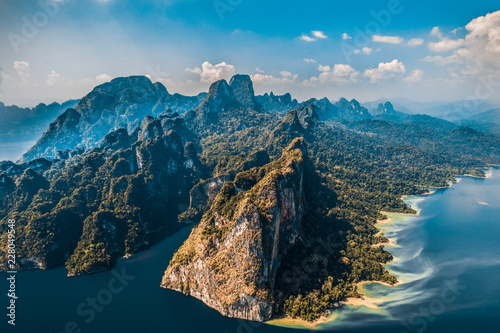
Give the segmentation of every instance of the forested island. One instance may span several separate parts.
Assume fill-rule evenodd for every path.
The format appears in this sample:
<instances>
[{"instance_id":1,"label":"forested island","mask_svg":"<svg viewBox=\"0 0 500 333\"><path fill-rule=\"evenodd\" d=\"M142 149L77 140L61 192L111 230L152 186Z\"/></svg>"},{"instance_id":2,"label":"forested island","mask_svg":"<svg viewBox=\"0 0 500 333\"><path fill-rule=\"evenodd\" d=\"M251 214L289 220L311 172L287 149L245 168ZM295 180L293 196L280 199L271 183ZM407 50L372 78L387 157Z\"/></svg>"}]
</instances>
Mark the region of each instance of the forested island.
<instances>
[{"instance_id":1,"label":"forested island","mask_svg":"<svg viewBox=\"0 0 500 333\"><path fill-rule=\"evenodd\" d=\"M398 280L383 267L393 256L381 246L372 246L388 241L375 227L376 220L385 218L381 212L416 213L401 200L401 196L427 193L427 187L444 187L458 175L484 176L482 169L490 164L500 164L500 137L428 116L410 115L395 111L390 103L381 106L374 117L355 100L341 99L334 103L326 99L298 102L289 95L255 95L250 77L236 74L229 83L224 80L213 83L208 93L192 97L170 94L161 83L153 83L145 77L118 78L99 86L52 122L41 138L18 162L0 161L0 241L5 244L8 219L16 219L18 269L49 268L64 264L70 276L109 270L117 257L131 255L147 248L159 233L173 233L187 223L193 226L191 234L173 257L162 280L162 286L196 297L227 316L259 321L281 316L313 321L321 317L335 304L348 298L361 296L355 286L359 281L379 281L394 285ZM3 256L8 249L0 248Z\"/></svg>"}]
</instances>

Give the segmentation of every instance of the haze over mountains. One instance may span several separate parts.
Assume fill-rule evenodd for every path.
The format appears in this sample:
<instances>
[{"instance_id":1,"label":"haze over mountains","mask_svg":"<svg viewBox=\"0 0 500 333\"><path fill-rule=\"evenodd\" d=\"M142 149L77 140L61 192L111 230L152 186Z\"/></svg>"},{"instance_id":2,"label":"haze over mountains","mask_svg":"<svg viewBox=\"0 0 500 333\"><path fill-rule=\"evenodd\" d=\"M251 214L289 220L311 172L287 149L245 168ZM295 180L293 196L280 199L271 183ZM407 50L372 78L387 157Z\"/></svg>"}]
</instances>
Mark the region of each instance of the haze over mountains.
<instances>
[{"instance_id":1,"label":"haze over mountains","mask_svg":"<svg viewBox=\"0 0 500 333\"><path fill-rule=\"evenodd\" d=\"M493 116L494 110L500 107L500 100L481 100L477 99L456 101L456 102L437 101L429 102L421 102L400 98L394 98L389 101L393 104L395 109L401 112L409 114L425 114L452 122L461 125L469 126L476 129L493 133L500 133L498 129L500 122L498 118ZM382 97L381 99L371 102L362 103L372 114L376 113L377 106L390 100Z\"/></svg>"},{"instance_id":2,"label":"haze over mountains","mask_svg":"<svg viewBox=\"0 0 500 333\"><path fill-rule=\"evenodd\" d=\"M351 120L367 119L371 117L383 118L390 115L395 119L405 114L425 114L489 133L500 133L500 102L493 100L481 100L449 102L442 101L428 102L419 102L401 98L388 99L384 98L371 102L359 103L355 100L349 101L343 98L333 103L326 97L320 100L314 100L314 104L318 107L318 114L321 120L328 118ZM11 142L32 140L40 136L50 123L69 108L75 108L80 100L72 100L64 103L40 104L33 108L20 108L16 106L6 106L0 102L0 136L4 136L4 142ZM133 108L123 111L131 106L122 105L120 110L107 110L108 116L112 116L114 112L117 119L108 119L111 123L103 125L103 120L98 124L92 124L92 126L103 127L97 137L100 138L112 128L117 128L126 123L129 130L138 124L144 114L158 115L165 107L181 114L197 107L207 93L201 93L197 96L190 97L177 94L170 95L163 87L160 92L165 96L153 96L150 103L160 103L156 105L151 105L149 110L141 106L141 111L137 114ZM281 96L271 93L254 97L252 103L260 105L265 109L280 113L284 113L305 102L300 103L288 93ZM123 96L111 96L104 97L101 93L102 103L106 103L113 99L119 101ZM68 146L57 146L55 150L62 150L75 146L70 143L64 143ZM89 138L89 145L95 144L97 139ZM153 87L152 83L145 80L144 84ZM88 129L95 135L96 127ZM77 108L85 113L83 105ZM94 91L87 98L93 98ZM155 98L164 99L161 101L154 101ZM156 83L155 87L160 87L161 83ZM105 83L101 89L107 89ZM85 131L79 135L86 135ZM136 102L145 103L145 100ZM135 103L132 99L129 103Z\"/></svg>"},{"instance_id":3,"label":"haze over mountains","mask_svg":"<svg viewBox=\"0 0 500 333\"><path fill-rule=\"evenodd\" d=\"M174 233L184 223L198 223L166 268L161 285L198 298L227 316L259 321L283 314L312 321L320 317L334 304L347 298L361 296L353 286L360 281L382 281L393 285L398 280L381 265L393 257L381 246L371 246L388 241L375 228L376 220L382 218L381 211L415 213L400 200L402 195L426 193L426 186L443 187L458 174L484 175L482 168L490 164L500 164L500 137L426 115L411 115L396 111L391 103L380 104L372 114L356 100L339 99L335 104L325 98L298 103L288 94L255 96L251 79L246 75L235 75L229 82L222 80L213 83L207 93L192 97L170 94L161 83L153 83L145 76L118 78L96 87L73 107L66 110L53 121L35 145L23 155L20 163L0 162L0 243L7 240L6 218L16 218L18 269L49 268L64 264L70 276L88 274L110 269L118 256L130 256L148 247L159 232ZM300 271L300 264L308 260L317 263L313 271Z\"/></svg>"}]
</instances>

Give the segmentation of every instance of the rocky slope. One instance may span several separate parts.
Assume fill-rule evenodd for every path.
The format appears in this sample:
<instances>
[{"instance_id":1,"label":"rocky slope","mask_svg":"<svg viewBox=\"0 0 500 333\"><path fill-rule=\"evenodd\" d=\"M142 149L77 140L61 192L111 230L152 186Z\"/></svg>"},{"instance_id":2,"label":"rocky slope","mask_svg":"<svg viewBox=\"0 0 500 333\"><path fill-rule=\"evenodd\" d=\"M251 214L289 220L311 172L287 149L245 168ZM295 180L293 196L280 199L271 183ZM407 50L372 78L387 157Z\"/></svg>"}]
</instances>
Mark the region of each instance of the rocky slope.
<instances>
[{"instance_id":1,"label":"rocky slope","mask_svg":"<svg viewBox=\"0 0 500 333\"><path fill-rule=\"evenodd\" d=\"M302 216L306 208L303 186L305 149L303 139L296 139L284 150L281 159L259 168L255 168L237 175L234 182L226 182L216 199L214 204L175 255L165 273L162 283L162 287L174 289L196 297L227 316L259 321L267 320L272 316L273 294L276 274L282 257L295 242L299 234Z\"/></svg>"},{"instance_id":2,"label":"rocky slope","mask_svg":"<svg viewBox=\"0 0 500 333\"><path fill-rule=\"evenodd\" d=\"M145 76L133 76L124 78L118 78L98 86L81 100L74 108L69 108L54 121L34 146L22 157L21 162L25 162L40 157L55 159L72 152L75 149L88 149L96 146L105 135L114 130L124 128L131 132L140 125L143 118L147 115L157 116L167 110L177 111L181 113L196 107L204 96L204 93L194 97L188 97L177 94L171 96L161 83L153 83Z\"/></svg>"},{"instance_id":3,"label":"rocky slope","mask_svg":"<svg viewBox=\"0 0 500 333\"><path fill-rule=\"evenodd\" d=\"M195 149L185 135L190 132L185 126L183 120L174 115L169 118L164 115L163 119L146 116L137 130L129 134L125 127L109 133L93 148L77 152L61 160L38 159L21 164L1 163L0 180L4 186L0 186L0 214L19 220L17 232L19 263L19 268L48 268L65 262L69 275L86 274L111 268L113 256L133 254L149 242L151 233L165 228L176 229L176 216L189 206L189 190L203 177ZM0 262L0 269L5 268Z\"/></svg>"}]
</instances>

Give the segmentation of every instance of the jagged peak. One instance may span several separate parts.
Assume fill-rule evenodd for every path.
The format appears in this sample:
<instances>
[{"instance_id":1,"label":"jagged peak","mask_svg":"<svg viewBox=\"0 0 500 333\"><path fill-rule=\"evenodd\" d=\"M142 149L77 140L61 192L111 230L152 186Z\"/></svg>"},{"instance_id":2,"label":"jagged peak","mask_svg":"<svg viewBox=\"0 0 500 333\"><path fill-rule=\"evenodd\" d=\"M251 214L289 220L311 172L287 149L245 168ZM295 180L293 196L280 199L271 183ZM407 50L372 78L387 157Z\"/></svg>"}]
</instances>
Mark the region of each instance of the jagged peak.
<instances>
[{"instance_id":1,"label":"jagged peak","mask_svg":"<svg viewBox=\"0 0 500 333\"><path fill-rule=\"evenodd\" d=\"M168 131L168 132L164 137L165 144L167 148L168 149L172 152L176 152L179 157L184 155L184 146L182 143L181 137L179 135L175 130L172 129Z\"/></svg>"},{"instance_id":2,"label":"jagged peak","mask_svg":"<svg viewBox=\"0 0 500 333\"><path fill-rule=\"evenodd\" d=\"M298 113L297 109L293 109L295 110L291 110L288 112L287 113L283 119L282 123L287 123L291 125L296 124L300 125L300 123L298 117Z\"/></svg>"},{"instance_id":3,"label":"jagged peak","mask_svg":"<svg viewBox=\"0 0 500 333\"><path fill-rule=\"evenodd\" d=\"M227 109L236 108L240 106L234 95L233 89L229 85L225 79L214 82L210 87L209 91L204 100L197 108L203 112L214 113L227 110Z\"/></svg>"},{"instance_id":4,"label":"jagged peak","mask_svg":"<svg viewBox=\"0 0 500 333\"><path fill-rule=\"evenodd\" d=\"M163 130L161 125L161 121L159 119L149 115L148 115L146 116L145 116L142 122L140 127L141 129L138 134L138 139L141 140L153 139L157 137L159 137L163 135Z\"/></svg>"},{"instance_id":5,"label":"jagged peak","mask_svg":"<svg viewBox=\"0 0 500 333\"><path fill-rule=\"evenodd\" d=\"M99 144L99 148L104 149L108 149L117 150L122 148L125 149L131 145L131 141L128 132L125 128L120 128L116 130L109 133L101 140Z\"/></svg>"},{"instance_id":6,"label":"jagged peak","mask_svg":"<svg viewBox=\"0 0 500 333\"><path fill-rule=\"evenodd\" d=\"M346 98L342 97L340 98L339 99L337 103L340 104L348 104L349 102Z\"/></svg>"},{"instance_id":7,"label":"jagged peak","mask_svg":"<svg viewBox=\"0 0 500 333\"><path fill-rule=\"evenodd\" d=\"M302 107L314 107L315 104L317 100L314 98L312 98L304 102Z\"/></svg>"},{"instance_id":8,"label":"jagged peak","mask_svg":"<svg viewBox=\"0 0 500 333\"><path fill-rule=\"evenodd\" d=\"M229 84L233 91L234 96L237 101L243 106L251 108L255 108L258 107L258 103L256 101L254 92L253 83L249 75L238 74L233 76L230 81Z\"/></svg>"},{"instance_id":9,"label":"jagged peak","mask_svg":"<svg viewBox=\"0 0 500 333\"><path fill-rule=\"evenodd\" d=\"M306 143L304 137L297 137L292 140L292 141L284 150L284 152L288 152L293 150L298 149L304 154L306 153Z\"/></svg>"},{"instance_id":10,"label":"jagged peak","mask_svg":"<svg viewBox=\"0 0 500 333\"><path fill-rule=\"evenodd\" d=\"M275 129L272 133L287 131L285 132L292 133L302 133L306 132L300 121L298 116L298 112L297 108L290 111L285 115L280 123Z\"/></svg>"},{"instance_id":11,"label":"jagged peak","mask_svg":"<svg viewBox=\"0 0 500 333\"><path fill-rule=\"evenodd\" d=\"M352 99L349 103L355 107L357 108L360 107L360 103L355 99Z\"/></svg>"},{"instance_id":12,"label":"jagged peak","mask_svg":"<svg viewBox=\"0 0 500 333\"><path fill-rule=\"evenodd\" d=\"M251 90L253 93L253 83L249 75L243 74L235 74L230 80L229 84L233 89L238 88L241 84L248 85L248 87L252 89Z\"/></svg>"},{"instance_id":13,"label":"jagged peak","mask_svg":"<svg viewBox=\"0 0 500 333\"><path fill-rule=\"evenodd\" d=\"M380 114L391 114L395 113L395 111L393 105L388 101L382 104L381 102L377 107L377 113Z\"/></svg>"},{"instance_id":14,"label":"jagged peak","mask_svg":"<svg viewBox=\"0 0 500 333\"><path fill-rule=\"evenodd\" d=\"M205 96L205 100L208 100L213 99L217 97L226 96L232 98L234 98L234 93L232 89L229 85L226 80L222 79L211 84L209 91L206 97Z\"/></svg>"}]
</instances>

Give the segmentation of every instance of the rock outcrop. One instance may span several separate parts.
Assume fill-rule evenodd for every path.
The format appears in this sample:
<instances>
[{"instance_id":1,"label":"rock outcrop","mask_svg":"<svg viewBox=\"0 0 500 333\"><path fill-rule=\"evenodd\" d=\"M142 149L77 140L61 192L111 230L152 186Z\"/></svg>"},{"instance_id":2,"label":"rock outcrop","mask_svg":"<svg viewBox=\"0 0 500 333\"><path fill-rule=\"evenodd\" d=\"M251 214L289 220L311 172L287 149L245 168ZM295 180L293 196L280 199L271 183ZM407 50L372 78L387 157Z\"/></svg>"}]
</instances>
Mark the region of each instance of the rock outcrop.
<instances>
[{"instance_id":1,"label":"rock outcrop","mask_svg":"<svg viewBox=\"0 0 500 333\"><path fill-rule=\"evenodd\" d=\"M339 109L339 118L350 121L362 120L371 118L371 116L367 109L360 105L360 104L357 100L353 99L349 101L344 98L340 98L336 105Z\"/></svg>"},{"instance_id":2,"label":"rock outcrop","mask_svg":"<svg viewBox=\"0 0 500 333\"><path fill-rule=\"evenodd\" d=\"M299 104L296 99L292 99L291 94L287 93L283 95L276 95L272 92L270 93L265 93L264 95L256 96L256 101L267 111L275 112L280 113L285 113L295 108Z\"/></svg>"},{"instance_id":3,"label":"rock outcrop","mask_svg":"<svg viewBox=\"0 0 500 333\"><path fill-rule=\"evenodd\" d=\"M264 166L239 173L233 182L225 182L211 208L175 255L165 273L161 287L177 290L197 298L226 316L256 321L267 321L272 315L273 294L276 275L281 259L295 242L299 235L302 217L306 208L303 186L305 151L303 138L297 138L284 151L281 158Z\"/></svg>"},{"instance_id":4,"label":"rock outcrop","mask_svg":"<svg viewBox=\"0 0 500 333\"><path fill-rule=\"evenodd\" d=\"M255 109L259 109L260 105L257 102L254 94L253 83L248 75L235 75L230 80L229 84L233 91L235 99L243 106L247 108Z\"/></svg>"}]
</instances>

